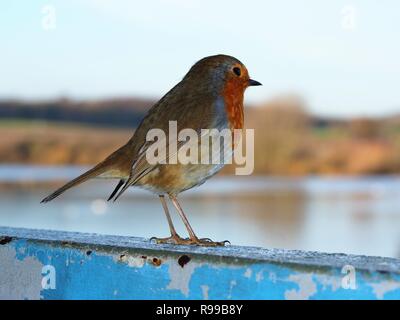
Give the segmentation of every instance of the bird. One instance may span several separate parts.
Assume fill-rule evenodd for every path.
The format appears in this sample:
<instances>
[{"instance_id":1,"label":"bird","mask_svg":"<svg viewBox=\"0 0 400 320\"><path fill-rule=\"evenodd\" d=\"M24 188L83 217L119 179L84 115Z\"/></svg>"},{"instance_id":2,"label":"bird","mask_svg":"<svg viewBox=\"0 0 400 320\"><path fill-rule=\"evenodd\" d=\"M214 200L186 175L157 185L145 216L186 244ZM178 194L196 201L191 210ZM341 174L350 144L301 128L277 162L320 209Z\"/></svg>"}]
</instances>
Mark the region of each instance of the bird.
<instances>
[{"instance_id":1,"label":"bird","mask_svg":"<svg viewBox=\"0 0 400 320\"><path fill-rule=\"evenodd\" d=\"M169 226L170 236L165 238L150 238L160 244L192 245L203 246L222 246L230 241L213 241L208 238L199 238L194 231L179 202L177 197L182 192L202 184L221 170L224 165L211 163L207 164L199 163L195 164L167 163L150 164L145 156L150 144L146 139L147 133L152 129L157 128L168 132L170 121L176 121L178 130L186 128L192 129L198 132L202 129L213 129L244 130L244 92L248 87L262 85L258 81L251 79L245 65L236 58L228 55L218 54L203 58L194 64L180 82L178 83L150 108L128 142L91 169L61 187L45 198L41 202L46 203L59 196L67 190L93 178L104 178L119 179L118 183L108 199L116 201L129 187L139 187L150 191L159 197ZM184 224L188 233L189 238L182 238L177 232L172 221L167 202L169 198ZM170 147L170 142L166 140L166 148Z\"/></svg>"}]
</instances>

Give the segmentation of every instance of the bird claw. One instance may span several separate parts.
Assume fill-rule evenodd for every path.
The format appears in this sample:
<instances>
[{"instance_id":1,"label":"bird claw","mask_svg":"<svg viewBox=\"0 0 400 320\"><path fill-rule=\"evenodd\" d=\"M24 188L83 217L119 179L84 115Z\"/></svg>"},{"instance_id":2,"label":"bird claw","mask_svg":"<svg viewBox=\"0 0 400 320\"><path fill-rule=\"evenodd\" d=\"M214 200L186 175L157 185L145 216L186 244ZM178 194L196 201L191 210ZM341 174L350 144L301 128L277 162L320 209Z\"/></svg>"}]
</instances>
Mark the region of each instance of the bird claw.
<instances>
[{"instance_id":1,"label":"bird claw","mask_svg":"<svg viewBox=\"0 0 400 320\"><path fill-rule=\"evenodd\" d=\"M190 243L189 239L185 239L176 234L177 235L171 235L170 237L162 238L152 237L151 236L150 241L154 241L158 244L171 244L182 245L186 245L190 244Z\"/></svg>"},{"instance_id":2,"label":"bird claw","mask_svg":"<svg viewBox=\"0 0 400 320\"><path fill-rule=\"evenodd\" d=\"M150 241L154 241L158 244L167 244L184 245L188 245L207 246L212 247L225 246L227 243L232 244L227 240L226 240L219 242L213 241L209 238L192 238L194 239L186 238L187 239L182 238L178 235L172 235L172 236L165 238L150 237Z\"/></svg>"},{"instance_id":3,"label":"bird claw","mask_svg":"<svg viewBox=\"0 0 400 320\"><path fill-rule=\"evenodd\" d=\"M194 243L192 244L196 244L202 246L216 246L214 247L220 246L224 246L228 243L231 244L230 241L226 240L220 242L214 241L213 241L209 238L199 238L201 239L197 239L193 240Z\"/></svg>"}]
</instances>

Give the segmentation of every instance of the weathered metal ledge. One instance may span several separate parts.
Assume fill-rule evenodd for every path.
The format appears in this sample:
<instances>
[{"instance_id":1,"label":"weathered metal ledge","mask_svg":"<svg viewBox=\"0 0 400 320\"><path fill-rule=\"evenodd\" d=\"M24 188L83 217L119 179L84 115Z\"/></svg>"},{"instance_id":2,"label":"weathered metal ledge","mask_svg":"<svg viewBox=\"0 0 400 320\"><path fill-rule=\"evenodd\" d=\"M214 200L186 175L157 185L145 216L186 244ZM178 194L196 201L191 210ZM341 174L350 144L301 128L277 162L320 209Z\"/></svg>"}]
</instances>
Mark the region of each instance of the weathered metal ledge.
<instances>
[{"instance_id":1,"label":"weathered metal ledge","mask_svg":"<svg viewBox=\"0 0 400 320\"><path fill-rule=\"evenodd\" d=\"M271 249L249 247L229 246L221 248L211 248L187 246L159 245L142 238L41 230L19 229L0 227L0 299L400 299L400 260L389 258Z\"/></svg>"}]
</instances>

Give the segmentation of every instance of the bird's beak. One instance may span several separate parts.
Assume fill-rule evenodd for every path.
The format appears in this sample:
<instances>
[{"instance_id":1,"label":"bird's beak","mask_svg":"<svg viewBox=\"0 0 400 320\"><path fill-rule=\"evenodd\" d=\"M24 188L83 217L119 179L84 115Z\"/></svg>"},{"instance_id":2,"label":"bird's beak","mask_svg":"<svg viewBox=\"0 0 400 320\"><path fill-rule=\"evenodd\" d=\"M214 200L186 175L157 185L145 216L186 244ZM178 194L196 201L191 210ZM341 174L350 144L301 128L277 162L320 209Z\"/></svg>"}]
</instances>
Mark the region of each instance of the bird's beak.
<instances>
[{"instance_id":1,"label":"bird's beak","mask_svg":"<svg viewBox=\"0 0 400 320\"><path fill-rule=\"evenodd\" d=\"M262 85L261 83L255 80L251 79L249 79L248 84L250 86L258 86Z\"/></svg>"}]
</instances>

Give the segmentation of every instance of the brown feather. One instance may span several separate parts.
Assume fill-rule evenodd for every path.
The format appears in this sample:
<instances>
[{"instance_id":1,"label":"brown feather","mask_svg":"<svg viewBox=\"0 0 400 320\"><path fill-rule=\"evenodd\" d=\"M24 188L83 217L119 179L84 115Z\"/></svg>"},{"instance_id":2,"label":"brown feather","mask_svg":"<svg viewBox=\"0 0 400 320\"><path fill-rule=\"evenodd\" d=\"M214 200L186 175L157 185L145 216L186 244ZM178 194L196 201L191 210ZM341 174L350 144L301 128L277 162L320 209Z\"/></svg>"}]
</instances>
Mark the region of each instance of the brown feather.
<instances>
[{"instance_id":1,"label":"brown feather","mask_svg":"<svg viewBox=\"0 0 400 320\"><path fill-rule=\"evenodd\" d=\"M129 155L129 151L126 146L123 146L108 157L106 159L78 177L70 181L64 185L42 200L41 203L45 203L50 201L57 197L63 193L67 190L84 182L92 178L100 177L107 178L128 178L129 176L131 166L126 156Z\"/></svg>"}]
</instances>

